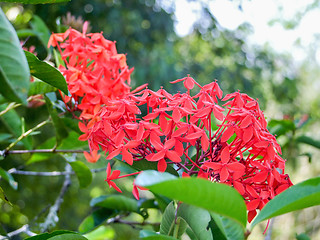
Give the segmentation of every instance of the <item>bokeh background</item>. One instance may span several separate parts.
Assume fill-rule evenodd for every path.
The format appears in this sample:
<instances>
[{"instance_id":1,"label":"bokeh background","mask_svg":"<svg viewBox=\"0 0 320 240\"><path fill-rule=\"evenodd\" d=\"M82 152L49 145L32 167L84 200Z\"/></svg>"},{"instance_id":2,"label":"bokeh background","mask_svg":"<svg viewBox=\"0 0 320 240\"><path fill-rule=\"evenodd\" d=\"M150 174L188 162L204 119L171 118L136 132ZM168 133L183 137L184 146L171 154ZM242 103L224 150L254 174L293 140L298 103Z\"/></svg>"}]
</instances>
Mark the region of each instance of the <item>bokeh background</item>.
<instances>
[{"instance_id":1,"label":"bokeh background","mask_svg":"<svg viewBox=\"0 0 320 240\"><path fill-rule=\"evenodd\" d=\"M70 26L81 30L83 21L90 21L90 32L103 32L106 38L117 42L118 53L126 53L128 65L135 68L132 77L134 87L148 82L151 89L156 90L163 86L171 93L181 90L176 86L172 86L169 82L189 74L200 83L204 84L217 79L225 94L238 90L258 99L261 107L264 111L269 123L269 130L276 135L283 149L283 158L287 159L287 172L291 177L294 184L320 174L319 150L320 146L320 95L320 30L318 25L320 16L320 1L316 0L305 1L295 4L290 1L279 1L237 0L178 1L168 0L72 0L68 3L45 5L23 5L0 3L0 6L14 26L25 47L34 46L39 58L51 60L44 43L47 36L32 35L32 29L40 28L35 19L38 17L43 20L51 32L61 32ZM4 181L0 183L14 207L1 203L0 209L0 221L2 228L10 232L28 223L36 230L60 190L64 177L38 177L14 175L14 179L18 184L17 191ZM90 199L110 192L105 182L105 171L94 174L94 180L88 188L79 190L76 179L67 193L64 202L61 206L57 228L61 229L76 230L81 221L91 210L89 205ZM312 240L320 236L320 207L315 207L278 217L272 222L272 239L295 239L296 234L306 233ZM8 156L5 161L0 162L2 169L19 168L32 171L63 171L65 163L62 158L71 156L58 155L46 157L35 164L28 161L33 157L29 154ZM24 116L26 126L30 128L40 121L48 117L46 106L38 108L18 108L18 116ZM103 229L108 233L104 239L135 239L137 230L121 224L114 224ZM41 134L31 137L32 145L38 147L53 147L48 140L55 134L49 125L43 129ZM10 141L5 134L11 128L5 124L7 120L3 118L0 127L0 149L5 148ZM265 225L261 225L254 230L249 239L261 239ZM105 167L106 163L103 156L97 164L86 164L91 168ZM75 141L71 147L86 148L86 143ZM80 153L76 158L85 161ZM131 196L129 187L126 196ZM157 219L157 213L153 212L154 218ZM121 183L126 188L126 180Z\"/></svg>"}]
</instances>

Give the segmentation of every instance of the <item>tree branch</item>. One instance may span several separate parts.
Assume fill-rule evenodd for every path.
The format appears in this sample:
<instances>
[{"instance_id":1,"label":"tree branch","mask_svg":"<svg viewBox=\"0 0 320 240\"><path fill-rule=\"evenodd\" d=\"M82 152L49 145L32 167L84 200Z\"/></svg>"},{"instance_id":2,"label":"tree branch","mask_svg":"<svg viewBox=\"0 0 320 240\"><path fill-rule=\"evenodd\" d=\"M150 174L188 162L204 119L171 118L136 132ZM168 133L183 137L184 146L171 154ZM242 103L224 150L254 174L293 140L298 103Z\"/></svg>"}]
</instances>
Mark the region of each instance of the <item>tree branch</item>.
<instances>
[{"instance_id":1,"label":"tree branch","mask_svg":"<svg viewBox=\"0 0 320 240\"><path fill-rule=\"evenodd\" d=\"M21 233L25 233L29 236L34 236L37 234L29 230L29 226L30 225L26 224L24 225L18 229L14 231L7 233L7 235L5 236L0 235L0 240L10 239L12 237Z\"/></svg>"},{"instance_id":2,"label":"tree branch","mask_svg":"<svg viewBox=\"0 0 320 240\"><path fill-rule=\"evenodd\" d=\"M40 224L41 231L44 232L48 231L49 228L55 226L59 219L57 215L59 211L61 205L63 201L63 199L67 191L71 184L71 178L70 180L71 171L72 167L68 164L67 164L65 169L67 174L65 175L65 179L63 185L57 198L54 204L49 210L49 212L46 218L44 223Z\"/></svg>"},{"instance_id":3,"label":"tree branch","mask_svg":"<svg viewBox=\"0 0 320 240\"><path fill-rule=\"evenodd\" d=\"M8 173L13 174L25 175L32 176L61 176L72 175L76 173L73 171L68 171L60 172L56 171L50 172L42 172L28 171L18 170L14 168L8 170ZM91 169L90 171L93 173L101 172L106 170L106 168L99 168L97 169Z\"/></svg>"},{"instance_id":4,"label":"tree branch","mask_svg":"<svg viewBox=\"0 0 320 240\"><path fill-rule=\"evenodd\" d=\"M48 119L40 123L31 129L30 129L26 132L24 133L20 136L5 149L3 155L5 156L8 151L24 138L31 134L34 131L40 128L46 124L50 122L50 120Z\"/></svg>"},{"instance_id":5,"label":"tree branch","mask_svg":"<svg viewBox=\"0 0 320 240\"><path fill-rule=\"evenodd\" d=\"M34 153L82 153L85 151L81 150L71 150L65 149L67 150L62 149L58 149L52 148L54 149L43 149L25 150L16 150L6 151L5 153L6 155L13 154L17 154Z\"/></svg>"}]
</instances>

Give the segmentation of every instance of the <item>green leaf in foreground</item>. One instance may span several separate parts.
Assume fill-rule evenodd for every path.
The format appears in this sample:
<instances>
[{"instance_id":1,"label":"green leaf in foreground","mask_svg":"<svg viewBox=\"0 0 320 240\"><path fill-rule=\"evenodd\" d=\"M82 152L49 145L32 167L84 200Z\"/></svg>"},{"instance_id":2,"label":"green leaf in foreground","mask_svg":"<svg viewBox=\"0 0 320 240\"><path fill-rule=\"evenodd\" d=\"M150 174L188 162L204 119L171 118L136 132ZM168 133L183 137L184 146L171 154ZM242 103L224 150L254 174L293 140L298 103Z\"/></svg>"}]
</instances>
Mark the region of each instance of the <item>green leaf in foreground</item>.
<instances>
[{"instance_id":1,"label":"green leaf in foreground","mask_svg":"<svg viewBox=\"0 0 320 240\"><path fill-rule=\"evenodd\" d=\"M94 212L83 220L79 227L79 231L82 233L86 233L91 231L103 223L109 218L115 215L115 212L112 210L104 208L101 208L94 211Z\"/></svg>"},{"instance_id":2,"label":"green leaf in foreground","mask_svg":"<svg viewBox=\"0 0 320 240\"><path fill-rule=\"evenodd\" d=\"M66 81L61 72L49 64L45 62L40 60L33 54L27 51L24 51L26 57L29 65L31 75L42 81L47 83L52 86L57 88L63 92L63 93L68 94L68 90Z\"/></svg>"},{"instance_id":3,"label":"green leaf in foreground","mask_svg":"<svg viewBox=\"0 0 320 240\"><path fill-rule=\"evenodd\" d=\"M73 233L75 232L64 230L56 230L58 231L54 231L50 233L44 233L31 237L25 239L27 240L46 240L58 235Z\"/></svg>"},{"instance_id":4,"label":"green leaf in foreground","mask_svg":"<svg viewBox=\"0 0 320 240\"><path fill-rule=\"evenodd\" d=\"M84 188L90 185L92 181L92 174L89 168L82 162L78 161L73 161L75 162L69 162L73 170L76 174L79 181L80 187L83 188Z\"/></svg>"},{"instance_id":5,"label":"green leaf in foreground","mask_svg":"<svg viewBox=\"0 0 320 240\"><path fill-rule=\"evenodd\" d=\"M67 2L71 0L2 0L2 2L20 3L27 4L41 4L54 3L58 3Z\"/></svg>"},{"instance_id":6,"label":"green leaf in foreground","mask_svg":"<svg viewBox=\"0 0 320 240\"><path fill-rule=\"evenodd\" d=\"M138 202L135 200L131 198L121 195L116 194L112 194L112 195L101 196L93 199L90 203L90 205L96 207L100 207L118 210L133 212L139 212L138 206Z\"/></svg>"},{"instance_id":7,"label":"green leaf in foreground","mask_svg":"<svg viewBox=\"0 0 320 240\"><path fill-rule=\"evenodd\" d=\"M302 209L320 204L320 177L312 178L291 187L275 197L274 199L270 200L257 216L252 224L252 227L261 222L267 219L290 212Z\"/></svg>"},{"instance_id":8,"label":"green leaf in foreground","mask_svg":"<svg viewBox=\"0 0 320 240\"><path fill-rule=\"evenodd\" d=\"M146 187L154 193L161 194L172 199L179 200L185 203L200 207L205 209L230 218L240 223L245 228L247 221L247 211L245 203L241 195L233 188L224 184L217 183L213 183L204 179L192 178L177 178L168 173L160 173L156 171L145 171L138 175L135 181L136 185Z\"/></svg>"},{"instance_id":9,"label":"green leaf in foreground","mask_svg":"<svg viewBox=\"0 0 320 240\"><path fill-rule=\"evenodd\" d=\"M13 27L7 19L0 7L0 74L0 92L6 99L17 102L22 102L26 104L27 96L30 80L30 74L28 64L26 58L20 45L20 43L16 33Z\"/></svg>"}]
</instances>

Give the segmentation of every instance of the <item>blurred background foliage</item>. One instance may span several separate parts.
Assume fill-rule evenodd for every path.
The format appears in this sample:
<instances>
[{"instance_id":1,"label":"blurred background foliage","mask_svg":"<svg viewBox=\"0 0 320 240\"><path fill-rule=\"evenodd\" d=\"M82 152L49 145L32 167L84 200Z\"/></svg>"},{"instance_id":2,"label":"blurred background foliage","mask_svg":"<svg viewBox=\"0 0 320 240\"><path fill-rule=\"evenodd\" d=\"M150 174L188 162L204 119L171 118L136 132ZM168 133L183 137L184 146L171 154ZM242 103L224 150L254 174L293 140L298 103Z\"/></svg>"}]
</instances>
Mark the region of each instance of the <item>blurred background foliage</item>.
<instances>
[{"instance_id":1,"label":"blurred background foliage","mask_svg":"<svg viewBox=\"0 0 320 240\"><path fill-rule=\"evenodd\" d=\"M117 0L74 0L63 4L33 5L19 5L0 2L1 7L13 24L26 48L34 45L39 58L49 60L52 56L48 52L44 43L50 32L61 32L70 26L81 31L83 20L90 21L90 32L103 32L106 38L117 42L118 53L127 53L128 66L135 68L133 75L133 88L148 82L151 89L156 90L163 86L170 92L180 91L179 86L172 86L169 82L189 74L202 84L217 80L225 94L238 90L258 99L270 121L269 130L275 134L283 147L283 157L288 159L289 172L296 176L296 181L301 181L308 177L319 175L320 171L318 158L320 145L319 122L320 113L319 109L320 97L311 90L315 90L319 79L319 66L310 52L310 58L297 65L292 56L277 53L269 46L248 45L247 38L253 31L252 27L246 23L232 31L223 28L209 10L206 4L202 2L202 16L194 24L192 33L183 37L177 35L174 30L174 13L175 9L173 1L138 0L133 1ZM40 228L37 224L46 216L48 209L59 193L64 177L33 177L14 174L14 179L18 184L18 191L11 188L7 182L1 180L1 185L14 205L1 204L0 219L1 226L8 232L12 231L29 222L34 229ZM76 230L81 221L90 211L89 203L91 198L109 193L105 181L105 172L94 173L94 179L89 188L80 189L75 179L64 200L57 228L61 229ZM13 168L36 171L64 171L65 161L63 156L57 155L47 157L36 163L26 164L31 158L30 154L6 156L5 161L1 161L1 168L7 170ZM46 106L36 108L18 107L16 113L24 118L26 130L48 117ZM54 135L53 128L49 125L41 130L41 134L35 135L29 138L32 148L40 148L42 144ZM121 233L127 233L114 239L127 239L130 234L135 238L136 230L121 224L113 224L107 231L111 237ZM12 120L2 117L0 127L1 132L0 149L4 149L16 135L4 135L11 130L7 123ZM298 230L312 236L318 232L320 227L319 214L312 212L313 221L319 220L312 228L299 226ZM39 16L49 28L48 32L42 31L42 37L35 30L41 29L41 25L35 20L35 16ZM91 168L106 167L103 156L97 164L85 163ZM314 166L306 172L300 171L310 165ZM74 131L72 142L80 135ZM130 183L126 195L131 197ZM83 146L74 145L73 148L81 149ZM85 162L80 153L77 158ZM291 229L288 239L294 234ZM299 23L292 20L293 25ZM127 185L124 180L123 187ZM11 16L13 10L15 15Z\"/></svg>"}]
</instances>

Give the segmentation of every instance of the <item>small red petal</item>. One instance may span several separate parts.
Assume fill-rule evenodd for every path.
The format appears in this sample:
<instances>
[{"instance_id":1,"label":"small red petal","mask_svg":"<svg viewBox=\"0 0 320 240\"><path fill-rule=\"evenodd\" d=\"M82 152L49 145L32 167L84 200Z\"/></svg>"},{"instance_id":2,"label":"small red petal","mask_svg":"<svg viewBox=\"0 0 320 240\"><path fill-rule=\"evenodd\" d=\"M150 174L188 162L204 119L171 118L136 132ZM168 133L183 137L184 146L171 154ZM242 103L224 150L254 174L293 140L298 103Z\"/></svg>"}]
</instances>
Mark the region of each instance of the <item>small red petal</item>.
<instances>
[{"instance_id":1,"label":"small red petal","mask_svg":"<svg viewBox=\"0 0 320 240\"><path fill-rule=\"evenodd\" d=\"M157 165L159 173L160 172L165 172L166 168L167 168L167 164L164 158L163 158L159 161L158 160L158 165Z\"/></svg>"},{"instance_id":2,"label":"small red petal","mask_svg":"<svg viewBox=\"0 0 320 240\"><path fill-rule=\"evenodd\" d=\"M227 163L230 159L230 154L229 147L227 146L222 150L221 155L221 162L223 163Z\"/></svg>"},{"instance_id":3,"label":"small red petal","mask_svg":"<svg viewBox=\"0 0 320 240\"><path fill-rule=\"evenodd\" d=\"M181 158L179 156L176 152L176 151L171 150L167 150L166 152L166 156L171 160L174 162L181 162Z\"/></svg>"}]
</instances>

